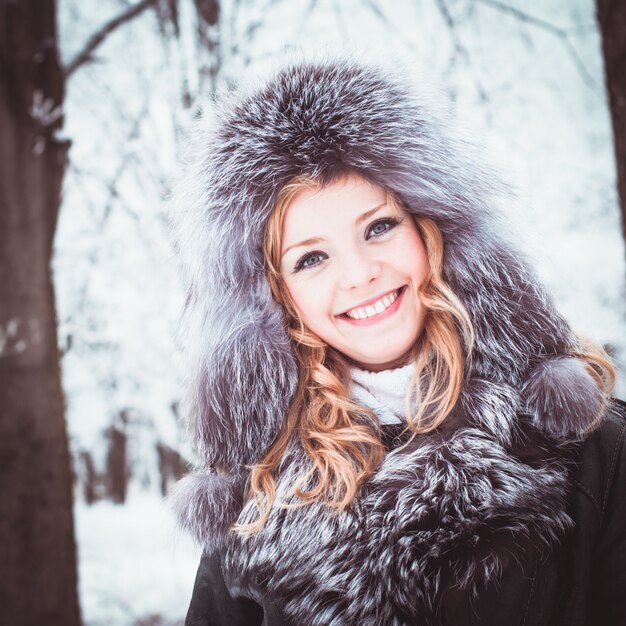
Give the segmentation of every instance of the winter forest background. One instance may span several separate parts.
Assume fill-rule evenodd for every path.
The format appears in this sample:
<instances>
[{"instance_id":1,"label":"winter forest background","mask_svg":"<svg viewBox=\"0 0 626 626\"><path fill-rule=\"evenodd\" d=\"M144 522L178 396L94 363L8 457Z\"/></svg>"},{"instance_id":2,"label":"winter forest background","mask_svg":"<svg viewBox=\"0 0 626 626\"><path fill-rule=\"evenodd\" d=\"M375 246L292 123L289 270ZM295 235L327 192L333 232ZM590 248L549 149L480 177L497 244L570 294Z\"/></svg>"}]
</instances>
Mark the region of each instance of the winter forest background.
<instances>
[{"instance_id":1,"label":"winter forest background","mask_svg":"<svg viewBox=\"0 0 626 626\"><path fill-rule=\"evenodd\" d=\"M0 1L1 73L7 72L7 30L15 6L28 6L33 22L55 14L64 92L30 87L32 98L22 118L38 127L20 158L43 158L52 145L66 156L58 219L47 225L57 320L56 337L65 405L59 402L69 438L80 613L84 625L182 625L200 554L198 548L176 532L163 497L193 458L178 416L182 369L176 327L183 300L177 260L167 225L168 197L177 169L177 156L191 122L219 86L233 85L242 74L266 70L285 50L359 50L402 58L444 106L450 107L460 127L484 150L486 161L516 190L508 215L540 273L576 330L606 345L620 368L617 395L626 397L626 273L613 133L596 5L626 23L626 13L610 0L261 0L127 0L18 2ZM3 494L20 484L19 505L0 504L0 538L11 556L0 569L0 621L9 624L35 623L20 604L28 568L19 546L38 546L31 563L43 564L44 548L38 537L54 526L55 513L38 527L36 507L53 509L56 502L31 468L43 462L45 479L57 474L42 442L32 438L28 411L6 409L11 406L35 406L42 387L32 378L20 388L14 371L24 372L29 338L44 336L35 315L21 317L11 308L22 268L39 254L23 241L26 221L10 236L18 221L0 217L0 372L2 419L0 458ZM23 191L7 193L23 171L10 166L8 125L0 125L2 212L13 201L27 201L38 179L27 180ZM51 591L46 623L73 624L71 617L56 622ZM71 516L61 533L71 542ZM40 585L53 585L41 565ZM67 565L64 581L77 582ZM0 118L12 107L2 103ZM9 562L21 564L7 574ZM63 442L62 427L53 437Z\"/></svg>"}]
</instances>

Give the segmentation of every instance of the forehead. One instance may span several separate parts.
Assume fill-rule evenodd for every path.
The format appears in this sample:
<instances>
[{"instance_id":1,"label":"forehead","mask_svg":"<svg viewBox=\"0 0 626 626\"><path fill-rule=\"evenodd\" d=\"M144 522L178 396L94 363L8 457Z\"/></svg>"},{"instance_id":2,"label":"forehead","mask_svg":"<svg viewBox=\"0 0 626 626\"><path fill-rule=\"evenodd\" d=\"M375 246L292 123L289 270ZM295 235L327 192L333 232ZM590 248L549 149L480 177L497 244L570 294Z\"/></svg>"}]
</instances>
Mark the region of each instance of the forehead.
<instances>
[{"instance_id":1,"label":"forehead","mask_svg":"<svg viewBox=\"0 0 626 626\"><path fill-rule=\"evenodd\" d=\"M358 177L352 176L334 182L324 187L317 186L305 189L295 195L286 210L283 222L283 241L287 247L290 240L300 237L304 234L309 236L329 230L335 230L354 222L362 214L386 202L387 195L385 190Z\"/></svg>"}]
</instances>

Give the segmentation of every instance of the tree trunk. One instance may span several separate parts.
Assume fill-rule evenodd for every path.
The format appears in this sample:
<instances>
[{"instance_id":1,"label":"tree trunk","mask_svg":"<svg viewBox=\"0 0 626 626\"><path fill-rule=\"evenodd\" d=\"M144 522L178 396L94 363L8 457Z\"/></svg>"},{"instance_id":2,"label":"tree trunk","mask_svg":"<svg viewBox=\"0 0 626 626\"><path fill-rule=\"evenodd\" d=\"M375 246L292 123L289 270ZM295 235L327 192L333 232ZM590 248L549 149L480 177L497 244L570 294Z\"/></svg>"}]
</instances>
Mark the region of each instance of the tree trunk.
<instances>
[{"instance_id":1,"label":"tree trunk","mask_svg":"<svg viewBox=\"0 0 626 626\"><path fill-rule=\"evenodd\" d=\"M606 87L612 121L617 174L617 182L621 214L621 220L623 236L626 242L626 3L622 0L597 0L596 5L597 18L601 35L604 61Z\"/></svg>"},{"instance_id":2,"label":"tree trunk","mask_svg":"<svg viewBox=\"0 0 626 626\"><path fill-rule=\"evenodd\" d=\"M80 614L77 593L76 553L72 512L72 485L56 333L56 315L50 263L68 144L54 138L62 123L63 83L57 48L55 0L0 0L0 494L0 623L16 626L42 624L79 626Z\"/></svg>"},{"instance_id":3,"label":"tree trunk","mask_svg":"<svg viewBox=\"0 0 626 626\"><path fill-rule=\"evenodd\" d=\"M125 431L112 425L107 431L108 448L107 452L106 471L107 496L114 502L118 504L123 504L126 500L126 495L129 475L127 463L127 436Z\"/></svg>"}]
</instances>

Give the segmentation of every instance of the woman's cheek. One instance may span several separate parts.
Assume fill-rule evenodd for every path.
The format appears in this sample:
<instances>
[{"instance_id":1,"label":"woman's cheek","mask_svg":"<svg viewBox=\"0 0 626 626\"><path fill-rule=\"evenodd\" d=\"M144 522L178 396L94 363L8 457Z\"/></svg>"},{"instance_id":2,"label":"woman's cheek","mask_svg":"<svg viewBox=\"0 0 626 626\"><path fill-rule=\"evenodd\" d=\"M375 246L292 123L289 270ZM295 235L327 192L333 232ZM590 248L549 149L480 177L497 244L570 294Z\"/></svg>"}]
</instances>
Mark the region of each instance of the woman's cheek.
<instances>
[{"instance_id":1,"label":"woman's cheek","mask_svg":"<svg viewBox=\"0 0 626 626\"><path fill-rule=\"evenodd\" d=\"M310 326L315 314L316 292L315 281L309 280L299 279L297 283L291 287L291 297L300 315L305 323Z\"/></svg>"}]
</instances>

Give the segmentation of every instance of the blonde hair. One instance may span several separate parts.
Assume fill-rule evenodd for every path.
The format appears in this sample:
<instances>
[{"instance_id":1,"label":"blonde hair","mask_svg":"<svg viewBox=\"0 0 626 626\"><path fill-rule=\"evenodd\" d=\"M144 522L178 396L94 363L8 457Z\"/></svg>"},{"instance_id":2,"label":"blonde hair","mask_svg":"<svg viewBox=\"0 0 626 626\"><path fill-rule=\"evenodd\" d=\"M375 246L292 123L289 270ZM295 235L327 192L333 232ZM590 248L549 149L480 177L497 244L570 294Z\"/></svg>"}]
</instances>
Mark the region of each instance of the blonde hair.
<instances>
[{"instance_id":1,"label":"blonde hair","mask_svg":"<svg viewBox=\"0 0 626 626\"><path fill-rule=\"evenodd\" d=\"M286 500L296 500L295 504L279 503L280 508L289 508L321 501L339 514L351 503L360 485L369 478L382 462L385 451L380 439L380 427L375 413L351 400L347 391L350 379L348 364L343 356L305 327L284 284L279 270L284 218L293 199L300 191L321 186L315 179L297 176L282 188L265 230L263 248L269 282L274 299L286 311L286 326L299 367L298 385L278 437L259 462L252 466L246 497L254 502L259 517L251 523L234 525L233 530L242 534L252 534L262 529L276 500L276 484L273 473L279 465L295 432L311 462L311 467L291 484ZM429 262L429 272L417 294L427 311L423 329L410 355L416 367L406 397L407 429L415 435L432 431L442 424L457 402L465 375L469 372L474 341L474 333L470 318L463 304L446 283L442 277L444 247L442 235L435 222L425 217L412 216L425 244ZM615 385L615 368L603 348L580 337L580 350L572 355L583 360L600 388L609 394ZM387 204L396 209L407 212L401 201L387 190Z\"/></svg>"},{"instance_id":2,"label":"blonde hair","mask_svg":"<svg viewBox=\"0 0 626 626\"><path fill-rule=\"evenodd\" d=\"M603 390L605 396L598 413L587 431L591 433L601 422L608 399L611 395L615 387L616 381L616 369L609 355L603 347L584 336L578 334L579 349L573 352L572 356L584 361L587 370L595 381L599 388Z\"/></svg>"}]
</instances>

